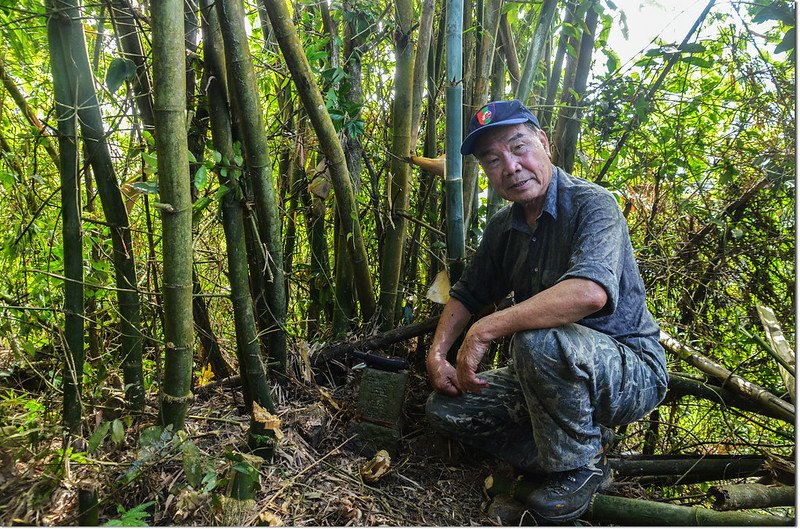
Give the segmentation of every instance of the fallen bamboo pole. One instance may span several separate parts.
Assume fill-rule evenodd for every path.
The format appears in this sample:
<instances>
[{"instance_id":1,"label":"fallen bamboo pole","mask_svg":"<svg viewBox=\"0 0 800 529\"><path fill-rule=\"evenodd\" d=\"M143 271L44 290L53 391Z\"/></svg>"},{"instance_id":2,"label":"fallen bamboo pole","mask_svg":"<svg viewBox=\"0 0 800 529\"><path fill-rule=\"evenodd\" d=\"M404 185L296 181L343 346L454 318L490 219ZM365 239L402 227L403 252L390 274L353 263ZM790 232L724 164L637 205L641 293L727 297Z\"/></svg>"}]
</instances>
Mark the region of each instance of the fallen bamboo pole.
<instances>
[{"instance_id":1,"label":"fallen bamboo pole","mask_svg":"<svg viewBox=\"0 0 800 529\"><path fill-rule=\"evenodd\" d=\"M772 409L783 420L794 423L795 415L795 407L776 396L765 389L747 380L689 347L682 344L662 330L660 342L666 349L703 372L716 378L722 382L722 386L738 392L742 395L764 406Z\"/></svg>"},{"instance_id":2,"label":"fallen bamboo pole","mask_svg":"<svg viewBox=\"0 0 800 529\"><path fill-rule=\"evenodd\" d=\"M681 506L651 501L604 495L599 494L594 497L585 518L598 522L605 521L622 525L669 526L793 526L796 518L735 511L721 512L698 506Z\"/></svg>"},{"instance_id":3,"label":"fallen bamboo pole","mask_svg":"<svg viewBox=\"0 0 800 529\"><path fill-rule=\"evenodd\" d=\"M435 331L440 316L436 315L418 323L397 328L353 342L344 342L325 347L315 354L312 360L312 366L316 367L333 358L346 356L357 350L365 351L380 349L389 345Z\"/></svg>"},{"instance_id":4,"label":"fallen bamboo pole","mask_svg":"<svg viewBox=\"0 0 800 529\"><path fill-rule=\"evenodd\" d=\"M708 494L715 500L711 508L721 511L787 506L795 506L795 486L771 486L755 483L745 483L743 484L735 484L715 486L710 488Z\"/></svg>"},{"instance_id":5,"label":"fallen bamboo pole","mask_svg":"<svg viewBox=\"0 0 800 529\"><path fill-rule=\"evenodd\" d=\"M697 506L681 506L646 500L633 499L602 494L595 494L588 511L580 518L597 522L608 522L620 525L669 526L789 526L794 525L794 518L790 517L756 514L745 512L721 512ZM524 505L527 497L539 483L536 482L490 475L485 481L484 488L487 495L491 498L500 495L508 495Z\"/></svg>"}]
</instances>

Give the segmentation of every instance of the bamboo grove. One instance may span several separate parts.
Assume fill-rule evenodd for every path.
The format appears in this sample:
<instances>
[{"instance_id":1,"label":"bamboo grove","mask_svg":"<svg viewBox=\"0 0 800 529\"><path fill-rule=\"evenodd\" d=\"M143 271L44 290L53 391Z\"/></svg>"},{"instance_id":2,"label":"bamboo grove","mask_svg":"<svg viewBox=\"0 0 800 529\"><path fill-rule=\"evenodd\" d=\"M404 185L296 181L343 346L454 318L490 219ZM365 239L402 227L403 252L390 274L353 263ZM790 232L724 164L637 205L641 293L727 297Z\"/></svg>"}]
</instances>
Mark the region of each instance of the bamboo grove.
<instances>
[{"instance_id":1,"label":"bamboo grove","mask_svg":"<svg viewBox=\"0 0 800 529\"><path fill-rule=\"evenodd\" d=\"M608 44L609 33L634 23L609 0L518 2L495 0L472 2L425 0L312 2L276 0L100 0L24 0L0 6L0 77L0 220L4 226L0 262L0 344L20 366L51 359L45 382L63 396L63 427L77 438L91 434L84 410L116 387L130 410L158 409L160 422L181 429L194 388L210 369L218 379L240 374L248 408L274 413L270 390L300 374L303 350L355 335L363 337L437 315L438 305L425 297L438 274L446 270L452 283L480 239L487 217L502 207L473 160L454 155L469 117L488 100L518 96L536 110L552 142L554 163L613 191L627 219L654 315L669 335L779 396L788 390L762 338L761 309L769 308L791 342L795 315L795 176L794 5L786 2L732 2L721 7L711 1L681 42L653 42L625 64ZM764 443L787 426L707 419L702 406L675 403L652 416L652 424L677 424L712 444ZM648 451L687 448L688 436L672 426L647 432ZM250 446L269 452L272 432L263 420L251 421Z\"/></svg>"}]
</instances>

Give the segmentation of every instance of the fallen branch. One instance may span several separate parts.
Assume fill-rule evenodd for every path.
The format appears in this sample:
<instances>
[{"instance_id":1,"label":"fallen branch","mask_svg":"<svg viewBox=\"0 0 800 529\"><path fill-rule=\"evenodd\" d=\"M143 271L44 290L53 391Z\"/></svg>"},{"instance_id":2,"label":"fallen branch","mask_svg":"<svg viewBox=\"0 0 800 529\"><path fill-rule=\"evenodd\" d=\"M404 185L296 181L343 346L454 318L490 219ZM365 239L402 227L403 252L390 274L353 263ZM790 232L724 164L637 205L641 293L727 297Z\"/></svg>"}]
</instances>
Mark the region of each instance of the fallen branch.
<instances>
[{"instance_id":1,"label":"fallen branch","mask_svg":"<svg viewBox=\"0 0 800 529\"><path fill-rule=\"evenodd\" d=\"M711 487L708 492L709 496L713 497L714 501L712 506L715 510L724 511L773 507L782 506L793 506L795 502L795 486L770 486L754 483L745 483Z\"/></svg>"},{"instance_id":2,"label":"fallen branch","mask_svg":"<svg viewBox=\"0 0 800 529\"><path fill-rule=\"evenodd\" d=\"M774 355L776 360L780 365L779 371L789 393L793 403L796 403L795 380L795 369L794 371L795 357L793 346L786 339L781 329L774 311L769 307L757 304L756 307L766 334L772 346L768 350Z\"/></svg>"},{"instance_id":3,"label":"fallen branch","mask_svg":"<svg viewBox=\"0 0 800 529\"><path fill-rule=\"evenodd\" d=\"M732 407L777 419L786 420L783 413L770 406L764 406L757 402L743 396L739 393L715 384L690 378L684 374L671 372L669 376L669 390L665 399L662 404L676 400L686 395L705 399L722 405L726 407Z\"/></svg>"},{"instance_id":4,"label":"fallen branch","mask_svg":"<svg viewBox=\"0 0 800 529\"><path fill-rule=\"evenodd\" d=\"M682 506L652 501L626 498L598 494L593 499L586 517L596 522L606 521L621 525L678 526L789 526L794 525L794 517L766 515L744 512L720 512L698 506Z\"/></svg>"},{"instance_id":5,"label":"fallen branch","mask_svg":"<svg viewBox=\"0 0 800 529\"><path fill-rule=\"evenodd\" d=\"M682 526L740 526L744 525L773 526L794 525L794 518L787 517L737 512L720 512L697 506L681 506L651 501L596 494L592 500L588 512L580 518L597 522L609 522L617 525ZM527 497L540 482L517 479L513 479L490 475L484 482L484 490L490 498L503 494L507 495L524 504Z\"/></svg>"},{"instance_id":6,"label":"fallen branch","mask_svg":"<svg viewBox=\"0 0 800 529\"><path fill-rule=\"evenodd\" d=\"M620 476L653 478L645 481L676 484L700 483L710 481L748 477L760 476L768 474L765 457L748 455L740 456L710 455L702 456L691 455L644 456L609 457L611 468Z\"/></svg>"},{"instance_id":7,"label":"fallen branch","mask_svg":"<svg viewBox=\"0 0 800 529\"><path fill-rule=\"evenodd\" d=\"M434 331L440 317L436 315L418 323L397 328L357 341L334 344L324 348L315 354L312 360L312 366L316 367L334 358L348 356L354 351L361 351L378 350L395 343L426 334Z\"/></svg>"},{"instance_id":8,"label":"fallen branch","mask_svg":"<svg viewBox=\"0 0 800 529\"><path fill-rule=\"evenodd\" d=\"M781 399L765 389L750 382L721 365L704 356L698 352L682 344L662 330L660 341L663 346L678 357L705 373L722 381L722 387L727 387L771 410L778 414L779 418L788 422L794 422L795 414L795 406Z\"/></svg>"}]
</instances>

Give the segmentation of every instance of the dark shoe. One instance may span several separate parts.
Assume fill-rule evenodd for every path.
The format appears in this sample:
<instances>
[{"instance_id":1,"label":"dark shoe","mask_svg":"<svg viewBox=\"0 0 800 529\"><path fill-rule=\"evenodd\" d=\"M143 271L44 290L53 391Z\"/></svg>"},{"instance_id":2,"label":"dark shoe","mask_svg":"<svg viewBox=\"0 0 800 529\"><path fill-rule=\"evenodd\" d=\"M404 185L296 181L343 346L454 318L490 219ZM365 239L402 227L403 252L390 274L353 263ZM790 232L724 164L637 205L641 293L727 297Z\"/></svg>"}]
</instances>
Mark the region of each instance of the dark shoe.
<instances>
[{"instance_id":1,"label":"dark shoe","mask_svg":"<svg viewBox=\"0 0 800 529\"><path fill-rule=\"evenodd\" d=\"M586 511L595 492L608 484L611 476L610 466L603 451L594 460L582 467L572 470L550 474L544 484L530 493L527 497L525 503L527 508L536 516L545 523L557 523L569 521L578 517Z\"/></svg>"}]
</instances>

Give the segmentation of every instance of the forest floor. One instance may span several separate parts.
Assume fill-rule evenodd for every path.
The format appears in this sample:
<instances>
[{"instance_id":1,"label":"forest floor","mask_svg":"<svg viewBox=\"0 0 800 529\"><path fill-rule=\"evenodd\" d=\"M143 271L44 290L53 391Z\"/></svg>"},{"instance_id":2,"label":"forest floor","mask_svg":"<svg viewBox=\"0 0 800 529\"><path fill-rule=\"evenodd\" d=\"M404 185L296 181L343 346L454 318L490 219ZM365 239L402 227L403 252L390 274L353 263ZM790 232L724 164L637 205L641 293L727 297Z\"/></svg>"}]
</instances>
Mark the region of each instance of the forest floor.
<instances>
[{"instance_id":1,"label":"forest floor","mask_svg":"<svg viewBox=\"0 0 800 529\"><path fill-rule=\"evenodd\" d=\"M98 490L100 523L131 525L139 520L149 525L414 526L476 526L497 525L485 511L488 501L483 492L483 483L495 463L481 454L467 454L460 446L432 435L424 420L424 402L430 390L424 378L412 370L409 376L404 434L387 473L376 482L367 484L360 473L370 458L346 450L347 426L355 412L359 372L353 369L339 386L292 381L274 389L274 403L283 434L271 463L261 466L260 487L253 501L233 505L220 500L220 494L202 492L202 484L191 487L186 451L166 436L146 450L140 446L140 434L155 421L155 415L125 426L124 435L112 442L113 432L91 453L75 455L65 464L59 436L40 435L38 445L15 452L0 449L5 469L0 475L0 525L76 525L78 489L90 484ZM240 388L219 387L192 403L185 428L188 440L199 449L191 463L218 483L230 474L231 462L224 454L245 450L249 417L244 413ZM107 412L102 421L113 421L114 415ZM148 410L156 410L155 402L149 402Z\"/></svg>"},{"instance_id":2,"label":"forest floor","mask_svg":"<svg viewBox=\"0 0 800 529\"><path fill-rule=\"evenodd\" d=\"M319 373L293 379L272 389L281 434L271 461L258 466L258 488L253 499L240 502L229 500L234 468L243 468L250 417L244 410L241 388L227 384L211 384L198 391L188 411L184 434L173 435L152 425L157 422L155 394L149 399L146 413L135 421L113 406L85 403L96 433L86 447L65 459L57 417L61 399L53 389L50 404L25 399L27 394L5 389L0 409L0 525L76 526L79 490L95 489L99 499L99 522L104 525L341 526L487 526L502 525L488 513L489 499L483 488L488 475L512 477L510 468L489 456L434 435L424 418L424 405L430 389L424 374L412 366L408 371L403 436L385 474L372 483L362 473L373 454L360 455L348 449L348 425L356 418L361 370L335 363L337 375ZM618 480L609 493L639 499L658 499L635 481ZM11 401L17 402L14 417L8 414Z\"/></svg>"}]
</instances>

